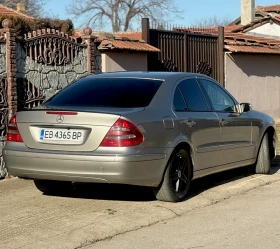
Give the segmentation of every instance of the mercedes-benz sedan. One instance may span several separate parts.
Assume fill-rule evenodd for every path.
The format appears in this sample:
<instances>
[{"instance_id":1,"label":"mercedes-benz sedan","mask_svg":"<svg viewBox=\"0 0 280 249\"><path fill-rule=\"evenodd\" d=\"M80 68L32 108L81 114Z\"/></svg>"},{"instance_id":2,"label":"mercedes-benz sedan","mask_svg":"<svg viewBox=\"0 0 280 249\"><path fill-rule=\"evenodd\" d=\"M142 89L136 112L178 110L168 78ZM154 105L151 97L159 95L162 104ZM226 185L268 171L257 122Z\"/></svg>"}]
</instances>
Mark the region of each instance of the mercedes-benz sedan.
<instances>
[{"instance_id":1,"label":"mercedes-benz sedan","mask_svg":"<svg viewBox=\"0 0 280 249\"><path fill-rule=\"evenodd\" d=\"M39 108L18 112L9 122L7 140L3 153L9 174L23 178L33 179L37 188L43 192L53 192L68 188L72 182L86 182L139 185L152 187L157 199L174 202L184 200L188 192L191 180L217 172L248 165L254 165L256 173L266 174L270 172L270 161L275 155L276 134L274 120L266 114L252 110L251 104L245 103L238 103L236 99L218 83L211 78L201 74L161 72L157 73L135 72L118 72L86 76L76 81L43 103Z\"/></svg>"}]
</instances>

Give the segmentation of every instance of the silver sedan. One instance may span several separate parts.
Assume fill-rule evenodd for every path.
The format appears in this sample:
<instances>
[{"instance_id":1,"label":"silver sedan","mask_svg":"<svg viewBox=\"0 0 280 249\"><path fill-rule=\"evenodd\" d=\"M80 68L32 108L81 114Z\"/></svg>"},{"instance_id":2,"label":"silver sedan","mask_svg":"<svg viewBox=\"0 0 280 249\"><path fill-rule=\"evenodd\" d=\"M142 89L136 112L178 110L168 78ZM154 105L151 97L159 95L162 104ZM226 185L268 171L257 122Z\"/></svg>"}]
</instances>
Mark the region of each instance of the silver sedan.
<instances>
[{"instance_id":1,"label":"silver sedan","mask_svg":"<svg viewBox=\"0 0 280 249\"><path fill-rule=\"evenodd\" d=\"M270 160L275 157L276 136L274 120L266 114L252 110L250 103L238 103L233 96L218 83L211 78L201 74L160 72L117 72L86 76L76 81L46 101L41 106L31 110L21 111L11 118L8 128L7 142L4 148L3 153L8 170L11 175L34 180L36 187L43 192L61 191L70 187L72 182L85 182L123 184L149 186L153 188L156 198L160 200L175 202L184 200L190 187L191 180L218 172L252 164L256 173L266 174L270 173Z\"/></svg>"}]
</instances>

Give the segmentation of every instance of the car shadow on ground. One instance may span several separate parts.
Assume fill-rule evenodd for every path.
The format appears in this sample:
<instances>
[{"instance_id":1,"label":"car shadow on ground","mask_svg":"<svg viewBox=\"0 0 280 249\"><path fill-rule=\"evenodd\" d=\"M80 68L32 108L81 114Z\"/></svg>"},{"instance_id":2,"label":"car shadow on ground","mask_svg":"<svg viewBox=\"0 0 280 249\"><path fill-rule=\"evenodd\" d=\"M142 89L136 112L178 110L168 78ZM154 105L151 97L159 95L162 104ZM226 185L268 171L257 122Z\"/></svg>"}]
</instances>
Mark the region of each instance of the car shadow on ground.
<instances>
[{"instance_id":1,"label":"car shadow on ground","mask_svg":"<svg viewBox=\"0 0 280 249\"><path fill-rule=\"evenodd\" d=\"M73 184L73 189L69 191L65 192L46 194L47 195L71 198L88 199L99 200L122 201L145 202L157 201L153 193L152 188L148 187L132 186L128 185L114 184L105 184L80 183L76 184ZM209 189L250 176L255 174L254 173L251 166L243 167L242 168L234 169L197 179L192 181L188 196L186 200L190 199ZM277 172L276 166L280 166L280 162L274 161L272 165L271 175Z\"/></svg>"}]
</instances>

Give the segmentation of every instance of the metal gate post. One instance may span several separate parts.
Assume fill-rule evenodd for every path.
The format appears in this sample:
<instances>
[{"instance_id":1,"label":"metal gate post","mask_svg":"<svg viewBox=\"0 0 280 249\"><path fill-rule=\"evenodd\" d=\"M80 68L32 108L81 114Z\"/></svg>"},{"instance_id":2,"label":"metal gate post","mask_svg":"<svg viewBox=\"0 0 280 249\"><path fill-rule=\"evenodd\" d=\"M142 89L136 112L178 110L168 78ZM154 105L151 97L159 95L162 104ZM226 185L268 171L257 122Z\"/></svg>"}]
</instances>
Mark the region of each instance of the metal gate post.
<instances>
[{"instance_id":1,"label":"metal gate post","mask_svg":"<svg viewBox=\"0 0 280 249\"><path fill-rule=\"evenodd\" d=\"M224 60L224 27L220 26L218 28L218 62L219 82L224 86L225 86L224 67L225 67Z\"/></svg>"}]
</instances>

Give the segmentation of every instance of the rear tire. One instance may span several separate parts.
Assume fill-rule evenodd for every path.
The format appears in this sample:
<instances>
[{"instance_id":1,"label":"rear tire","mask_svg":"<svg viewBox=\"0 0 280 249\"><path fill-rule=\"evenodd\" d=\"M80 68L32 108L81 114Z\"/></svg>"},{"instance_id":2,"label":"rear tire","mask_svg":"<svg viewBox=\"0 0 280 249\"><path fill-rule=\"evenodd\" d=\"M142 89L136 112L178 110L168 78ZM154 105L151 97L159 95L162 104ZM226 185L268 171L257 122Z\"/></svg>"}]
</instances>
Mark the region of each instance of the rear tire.
<instances>
[{"instance_id":1,"label":"rear tire","mask_svg":"<svg viewBox=\"0 0 280 249\"><path fill-rule=\"evenodd\" d=\"M269 149L269 144L268 135L266 132L262 140L259 151L257 161L255 167L255 173L258 174L269 174L271 169L271 163Z\"/></svg>"},{"instance_id":2,"label":"rear tire","mask_svg":"<svg viewBox=\"0 0 280 249\"><path fill-rule=\"evenodd\" d=\"M71 190L71 182L56 181L50 180L34 180L34 183L37 189L43 193L58 193L65 192Z\"/></svg>"},{"instance_id":3,"label":"rear tire","mask_svg":"<svg viewBox=\"0 0 280 249\"><path fill-rule=\"evenodd\" d=\"M160 186L154 189L154 193L157 199L162 201L173 202L178 202L184 200L187 194L190 187L191 177L191 172L192 168L189 154L183 149L179 149L179 150L175 152L169 161L164 175L163 180Z\"/></svg>"}]
</instances>

